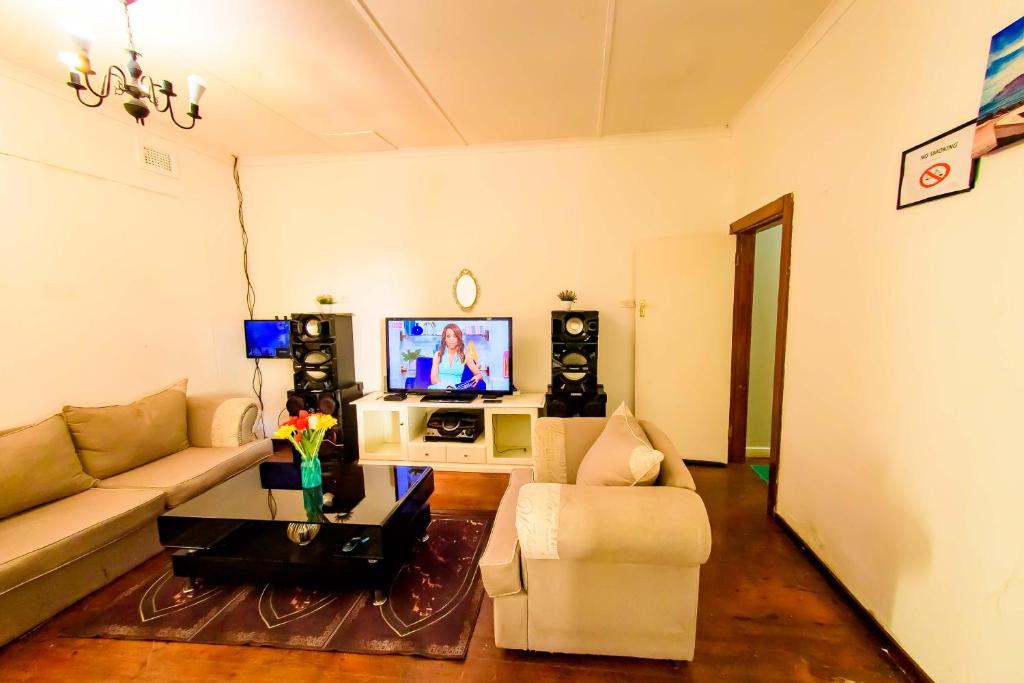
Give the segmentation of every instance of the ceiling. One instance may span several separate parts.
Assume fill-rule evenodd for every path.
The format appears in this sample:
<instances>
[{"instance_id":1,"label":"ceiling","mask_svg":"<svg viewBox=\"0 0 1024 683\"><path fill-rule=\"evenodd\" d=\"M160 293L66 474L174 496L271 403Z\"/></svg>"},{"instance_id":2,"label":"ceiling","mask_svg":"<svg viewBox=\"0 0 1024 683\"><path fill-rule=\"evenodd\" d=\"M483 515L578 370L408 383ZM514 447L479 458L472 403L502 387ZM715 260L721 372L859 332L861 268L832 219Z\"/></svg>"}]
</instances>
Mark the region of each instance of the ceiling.
<instances>
[{"instance_id":1,"label":"ceiling","mask_svg":"<svg viewBox=\"0 0 1024 683\"><path fill-rule=\"evenodd\" d=\"M161 114L151 116L147 126L230 154L253 155L366 152L399 148L496 143L633 134L726 125L825 8L830 0L136 0L129 9L141 64L157 80L170 79L183 94L188 73L201 73L210 86L201 104L203 118L192 132L176 131ZM67 79L56 53L73 49L66 30L85 25L95 36L93 67L124 63L124 13L119 0L0 0L0 59L60 83Z\"/></svg>"}]
</instances>

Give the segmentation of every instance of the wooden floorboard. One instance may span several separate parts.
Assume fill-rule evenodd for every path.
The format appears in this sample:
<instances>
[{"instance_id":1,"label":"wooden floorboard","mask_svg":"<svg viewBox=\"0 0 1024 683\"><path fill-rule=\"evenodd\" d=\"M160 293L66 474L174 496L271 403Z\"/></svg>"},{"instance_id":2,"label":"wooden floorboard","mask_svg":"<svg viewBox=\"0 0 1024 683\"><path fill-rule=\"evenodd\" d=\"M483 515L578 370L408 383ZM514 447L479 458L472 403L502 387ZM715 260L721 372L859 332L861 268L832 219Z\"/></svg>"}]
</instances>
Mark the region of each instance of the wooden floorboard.
<instances>
[{"instance_id":1,"label":"wooden floorboard","mask_svg":"<svg viewBox=\"0 0 1024 683\"><path fill-rule=\"evenodd\" d=\"M323 653L255 647L71 638L59 637L59 631L86 607L105 604L116 595L112 586L99 590L38 629L0 649L0 681L152 681L201 682L225 680L286 682L337 680L354 681L528 681L537 683L579 681L717 681L798 683L804 681L869 682L905 680L886 658L877 639L775 523L764 515L767 486L745 465L731 465L725 468L691 467L711 519L713 544L711 559L702 571L695 661L687 663L505 651L493 646L492 601L485 599L466 662L436 661L413 657ZM495 509L506 484L508 475L437 472L432 506L436 509ZM131 572L140 578L167 560L160 555Z\"/></svg>"}]
</instances>

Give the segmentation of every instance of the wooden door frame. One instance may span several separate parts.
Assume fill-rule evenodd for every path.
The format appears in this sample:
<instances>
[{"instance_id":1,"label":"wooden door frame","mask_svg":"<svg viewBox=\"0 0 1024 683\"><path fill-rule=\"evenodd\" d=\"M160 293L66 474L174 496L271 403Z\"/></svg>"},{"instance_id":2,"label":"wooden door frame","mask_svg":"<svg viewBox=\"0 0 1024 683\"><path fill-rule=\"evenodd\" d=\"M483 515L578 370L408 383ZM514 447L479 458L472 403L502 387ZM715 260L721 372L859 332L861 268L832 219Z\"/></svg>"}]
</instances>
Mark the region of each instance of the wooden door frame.
<instances>
[{"instance_id":1,"label":"wooden door frame","mask_svg":"<svg viewBox=\"0 0 1024 683\"><path fill-rule=\"evenodd\" d=\"M737 236L735 269L729 423L728 463L746 463L746 438L754 277L755 243L756 233L780 223L783 231L781 244L774 369L772 397L768 495L768 514L774 517L777 496L788 308L794 198L791 192L730 224L730 233Z\"/></svg>"}]
</instances>

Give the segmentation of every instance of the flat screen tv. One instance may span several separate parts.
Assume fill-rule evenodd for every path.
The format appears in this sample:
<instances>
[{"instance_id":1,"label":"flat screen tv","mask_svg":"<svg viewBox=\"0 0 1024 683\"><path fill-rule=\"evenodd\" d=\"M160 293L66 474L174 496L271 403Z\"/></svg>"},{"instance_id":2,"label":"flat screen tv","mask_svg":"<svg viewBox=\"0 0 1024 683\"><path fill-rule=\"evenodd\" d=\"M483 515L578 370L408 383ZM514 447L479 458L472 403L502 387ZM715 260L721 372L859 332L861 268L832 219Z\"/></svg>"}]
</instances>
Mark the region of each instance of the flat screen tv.
<instances>
[{"instance_id":1,"label":"flat screen tv","mask_svg":"<svg viewBox=\"0 0 1024 683\"><path fill-rule=\"evenodd\" d=\"M245 345L247 358L290 358L290 329L288 320L244 320Z\"/></svg>"},{"instance_id":2,"label":"flat screen tv","mask_svg":"<svg viewBox=\"0 0 1024 683\"><path fill-rule=\"evenodd\" d=\"M386 318L387 389L393 392L432 394L469 394L496 395L511 394L513 389L512 334L512 319L508 317L482 318Z\"/></svg>"}]
</instances>

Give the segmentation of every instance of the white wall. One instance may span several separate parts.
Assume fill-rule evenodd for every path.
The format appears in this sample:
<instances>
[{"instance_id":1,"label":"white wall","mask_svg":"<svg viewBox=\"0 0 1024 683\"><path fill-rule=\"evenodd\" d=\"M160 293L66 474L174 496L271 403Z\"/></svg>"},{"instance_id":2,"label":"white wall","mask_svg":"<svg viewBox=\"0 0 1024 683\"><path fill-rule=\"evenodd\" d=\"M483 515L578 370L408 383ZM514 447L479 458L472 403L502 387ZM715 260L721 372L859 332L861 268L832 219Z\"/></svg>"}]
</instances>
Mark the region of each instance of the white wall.
<instances>
[{"instance_id":1,"label":"white wall","mask_svg":"<svg viewBox=\"0 0 1024 683\"><path fill-rule=\"evenodd\" d=\"M721 130L674 136L461 150L392 153L329 159L253 160L242 168L259 316L314 310L313 295L326 290L341 298L339 309L355 313L356 372L369 388L381 387L383 372L383 318L389 315L461 315L451 297L452 282L461 268L471 268L481 284L481 297L473 314L514 317L515 381L522 391L544 391L550 379L550 310L563 306L554 295L567 287L579 293L578 309L599 309L601 316L599 375L612 404L633 399L633 311L620 305L634 298L634 245L638 240L685 232L723 230L733 203L729 136ZM280 410L292 377L286 361L268 361L265 365L268 416ZM239 376L249 370L230 353Z\"/></svg>"},{"instance_id":2,"label":"white wall","mask_svg":"<svg viewBox=\"0 0 1024 683\"><path fill-rule=\"evenodd\" d=\"M1024 391L1024 281L1019 257L1024 250L1021 190L1024 185L1024 145L985 158L974 192L896 212L895 205L901 151L976 116L990 36L1022 15L1019 0L965 3L958 0L857 0L833 6L834 25L807 38L804 47L745 113L734 128L740 161L739 215L791 191L796 197L778 510L935 680L955 683L1024 680L1019 648L1024 627L1023 461L1019 440L1020 398Z\"/></svg>"},{"instance_id":3,"label":"white wall","mask_svg":"<svg viewBox=\"0 0 1024 683\"><path fill-rule=\"evenodd\" d=\"M167 178L138 168L135 143L143 133L114 101L106 103L102 112L79 105L68 87L45 83L6 64L0 69L0 185L3 189L0 224L3 248L0 272L0 378L0 429L58 412L63 404L100 405L128 401L187 375L194 391L245 391L247 382L224 383L219 376L220 340L213 331L229 318L232 302L238 302L232 325L241 317L242 290L238 285L237 222L233 214L234 191L228 159L212 157L150 135L147 139L176 156L181 178Z\"/></svg>"}]
</instances>

